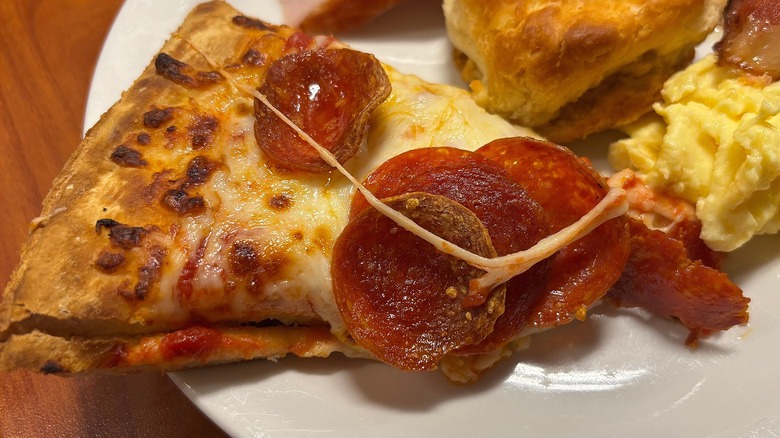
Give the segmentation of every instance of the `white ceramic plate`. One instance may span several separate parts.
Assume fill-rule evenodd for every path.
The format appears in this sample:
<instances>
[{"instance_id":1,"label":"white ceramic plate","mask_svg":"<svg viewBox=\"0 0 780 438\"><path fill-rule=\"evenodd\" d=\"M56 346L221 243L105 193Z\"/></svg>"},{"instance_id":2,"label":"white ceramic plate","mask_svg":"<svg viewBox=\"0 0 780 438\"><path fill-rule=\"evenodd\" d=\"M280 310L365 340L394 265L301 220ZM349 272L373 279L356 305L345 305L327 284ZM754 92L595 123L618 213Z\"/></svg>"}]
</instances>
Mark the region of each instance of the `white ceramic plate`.
<instances>
[{"instance_id":1,"label":"white ceramic plate","mask_svg":"<svg viewBox=\"0 0 780 438\"><path fill-rule=\"evenodd\" d=\"M535 336L531 348L504 361L473 386L455 386L436 373L405 373L375 362L337 358L303 360L289 357L278 362L260 361L177 373L172 376L186 395L224 430L237 437L358 437L435 436L462 437L489 436L700 437L759 437L780 435L780 237L760 238L729 256L726 270L752 300L750 327L737 327L706 340L696 352L682 346L687 332L680 324L654 318L642 312L601 306L592 311L589 320ZM86 117L87 126L91 126L134 80L197 1L126 0L106 42L94 76ZM443 28L443 18L435 1L416 1L391 12L369 29L345 36L345 40L404 71L415 73L429 80L460 85L449 58L451 52ZM283 18L276 0L237 0L232 3L243 12L275 23ZM586 152L603 165L606 147L590 145Z\"/></svg>"}]
</instances>

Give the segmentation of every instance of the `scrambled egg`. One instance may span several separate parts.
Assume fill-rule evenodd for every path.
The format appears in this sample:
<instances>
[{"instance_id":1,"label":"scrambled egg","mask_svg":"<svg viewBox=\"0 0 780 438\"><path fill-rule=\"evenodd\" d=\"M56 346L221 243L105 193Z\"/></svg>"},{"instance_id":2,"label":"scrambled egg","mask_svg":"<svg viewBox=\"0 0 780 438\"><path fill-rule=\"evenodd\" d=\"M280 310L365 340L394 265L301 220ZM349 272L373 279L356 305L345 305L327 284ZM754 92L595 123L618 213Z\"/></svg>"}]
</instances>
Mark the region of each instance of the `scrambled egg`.
<instances>
[{"instance_id":1,"label":"scrambled egg","mask_svg":"<svg viewBox=\"0 0 780 438\"><path fill-rule=\"evenodd\" d=\"M761 84L726 68L717 67L715 55L710 55L669 79L662 90L663 101L654 106L655 112L624 128L630 137L612 144L609 153L610 164L616 169L631 168L650 186L685 198L696 204L696 214L702 223L701 237L713 250L730 251L739 247L755 235L777 233L780 226L780 82Z\"/></svg>"}]
</instances>

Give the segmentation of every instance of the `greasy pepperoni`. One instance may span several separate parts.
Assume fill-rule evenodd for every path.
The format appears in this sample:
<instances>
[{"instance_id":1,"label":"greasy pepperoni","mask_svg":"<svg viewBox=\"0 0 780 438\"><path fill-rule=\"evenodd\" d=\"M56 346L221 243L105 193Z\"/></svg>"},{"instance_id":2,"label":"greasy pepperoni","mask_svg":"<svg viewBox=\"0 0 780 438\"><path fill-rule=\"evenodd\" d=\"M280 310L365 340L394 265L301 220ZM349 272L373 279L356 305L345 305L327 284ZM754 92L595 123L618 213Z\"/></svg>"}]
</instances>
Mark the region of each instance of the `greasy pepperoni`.
<instances>
[{"instance_id":1,"label":"greasy pepperoni","mask_svg":"<svg viewBox=\"0 0 780 438\"><path fill-rule=\"evenodd\" d=\"M436 147L408 151L386 161L364 179L363 185L376 196L380 198L406 193L406 186L417 177L428 172L437 167L445 166L449 163L457 163L461 160L474 159L475 154L469 151L448 147ZM370 205L358 191L353 198L351 206L350 213L352 217ZM494 163L488 166L497 167Z\"/></svg>"},{"instance_id":2,"label":"greasy pepperoni","mask_svg":"<svg viewBox=\"0 0 780 438\"><path fill-rule=\"evenodd\" d=\"M438 147L412 150L388 160L366 178L364 185L377 196L384 197L417 191L430 193L446 197L461 204L473 212L486 228L498 255L504 255L527 249L549 234L543 211L521 186L511 180L506 171L497 163L473 152L447 147ZM456 352L462 354L482 353L494 350L519 333L528 321L532 309L540 300L545 289L550 262L544 262L507 282L506 311L497 321L493 332L480 344L463 347ZM369 206L363 196L358 194L353 199L350 214L354 216Z\"/></svg>"},{"instance_id":3,"label":"greasy pepperoni","mask_svg":"<svg viewBox=\"0 0 780 438\"><path fill-rule=\"evenodd\" d=\"M579 219L595 206L608 190L605 180L569 150L559 146L529 138L511 138L497 140L482 147L477 152L503 165L515 181L522 185L544 210L552 232L556 232ZM546 298L535 308L535 315L529 324L535 327L550 327L569 322L574 318L582 316L587 307L603 296L620 276L628 256L628 232L624 218L617 218L606 222L581 239L565 247L557 254L550 272Z\"/></svg>"},{"instance_id":4,"label":"greasy pepperoni","mask_svg":"<svg viewBox=\"0 0 780 438\"><path fill-rule=\"evenodd\" d=\"M333 153L338 161L343 163L354 155L367 134L369 114L390 94L390 83L380 64L373 56L348 49L320 49L285 56L274 62L269 68L266 79L260 89L270 102L321 145ZM280 166L290 169L308 172L323 172L331 170L331 166L326 163L313 148L260 101L255 100L255 136L260 147L271 161Z\"/></svg>"},{"instance_id":5,"label":"greasy pepperoni","mask_svg":"<svg viewBox=\"0 0 780 438\"><path fill-rule=\"evenodd\" d=\"M701 261L692 261L688 256L683 243L658 230L651 230L635 219L629 219L631 238L631 254L623 274L607 295L619 307L642 307L657 315L664 317L676 317L691 331L686 343L694 344L699 336L717 330L725 330L735 325L747 322L749 298L744 297L741 290L729 280L727 275L704 265Z\"/></svg>"},{"instance_id":6,"label":"greasy pepperoni","mask_svg":"<svg viewBox=\"0 0 780 438\"><path fill-rule=\"evenodd\" d=\"M157 74L177 84L190 88L202 87L222 81L223 77L217 71L198 71L191 66L183 62L176 59L165 53L159 53L155 60L155 66Z\"/></svg>"},{"instance_id":7,"label":"greasy pepperoni","mask_svg":"<svg viewBox=\"0 0 780 438\"><path fill-rule=\"evenodd\" d=\"M492 331L494 322L503 311L504 286L494 288L485 306L466 308L461 304L468 291L468 281L485 273L439 251L432 245L401 228L393 221L374 209L365 209L350 221L336 242L333 252L332 274L334 297L351 336L380 359L401 369L414 370L433 369L443 356L457 347L479 342ZM443 197L417 192L392 198L385 198L385 202L426 229L464 248L486 257L495 257L487 232L473 213L462 206Z\"/></svg>"}]
</instances>

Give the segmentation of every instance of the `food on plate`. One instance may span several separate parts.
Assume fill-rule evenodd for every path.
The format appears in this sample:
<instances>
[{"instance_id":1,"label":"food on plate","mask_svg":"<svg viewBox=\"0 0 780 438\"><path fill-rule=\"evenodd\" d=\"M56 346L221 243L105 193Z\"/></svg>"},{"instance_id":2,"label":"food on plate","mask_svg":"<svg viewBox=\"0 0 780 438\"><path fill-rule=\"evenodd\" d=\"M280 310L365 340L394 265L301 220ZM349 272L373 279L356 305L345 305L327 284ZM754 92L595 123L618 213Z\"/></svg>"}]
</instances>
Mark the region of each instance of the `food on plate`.
<instances>
[{"instance_id":1,"label":"food on plate","mask_svg":"<svg viewBox=\"0 0 780 438\"><path fill-rule=\"evenodd\" d=\"M729 4L725 15L724 34L723 38L716 46L720 63L733 65L757 76L768 75L774 80L780 79L780 53L777 49L780 45L780 4L772 0L732 0Z\"/></svg>"},{"instance_id":2,"label":"food on plate","mask_svg":"<svg viewBox=\"0 0 780 438\"><path fill-rule=\"evenodd\" d=\"M630 253L624 188L611 186L582 158L480 109L464 90L429 83L394 70L330 37L316 36L244 16L221 0L198 5L130 89L87 134L45 200L41 216L32 223L30 239L0 303L0 369L23 367L50 373L92 371L168 370L258 358L329 356L332 352L380 360L403 370L441 369L453 381L472 381L497 360L526 345L528 334L582 319L622 276ZM655 258L653 247L641 248Z\"/></svg>"},{"instance_id":3,"label":"food on plate","mask_svg":"<svg viewBox=\"0 0 780 438\"><path fill-rule=\"evenodd\" d=\"M630 168L610 176L609 185L626 189L630 209L627 214L630 232L630 255L621 276L609 291L607 298L615 305L621 307L641 307L661 317L674 317L690 330L685 343L695 347L700 336L748 322L748 300L720 269L724 254L715 252L705 245L699 237L702 225L693 214L693 206L683 199L655 191L645 185Z\"/></svg>"},{"instance_id":4,"label":"food on plate","mask_svg":"<svg viewBox=\"0 0 780 438\"><path fill-rule=\"evenodd\" d=\"M361 26L405 0L324 0L318 1L282 0L282 6L284 10L287 23L297 26L308 33L335 33L347 31Z\"/></svg>"},{"instance_id":5,"label":"food on plate","mask_svg":"<svg viewBox=\"0 0 780 438\"><path fill-rule=\"evenodd\" d=\"M694 47L706 37L719 21L726 0L661 0L568 2L564 1L468 0L444 0L444 10L448 34L456 52L456 61L477 102L490 111L522 125L531 127L554 142L565 143L605 129L616 127L637 120L657 100L664 80L691 62Z\"/></svg>"},{"instance_id":6,"label":"food on plate","mask_svg":"<svg viewBox=\"0 0 780 438\"><path fill-rule=\"evenodd\" d=\"M610 163L617 169L630 167L651 187L682 197L695 204L695 213L702 223L701 237L710 248L719 251L733 251L756 235L777 233L780 228L780 82L771 82L768 76L753 77L728 64L720 66L715 55L709 55L668 80L662 89L663 101L653 106L655 112L624 128L630 137L612 144L609 154ZM767 52L775 54L775 47Z\"/></svg>"}]
</instances>

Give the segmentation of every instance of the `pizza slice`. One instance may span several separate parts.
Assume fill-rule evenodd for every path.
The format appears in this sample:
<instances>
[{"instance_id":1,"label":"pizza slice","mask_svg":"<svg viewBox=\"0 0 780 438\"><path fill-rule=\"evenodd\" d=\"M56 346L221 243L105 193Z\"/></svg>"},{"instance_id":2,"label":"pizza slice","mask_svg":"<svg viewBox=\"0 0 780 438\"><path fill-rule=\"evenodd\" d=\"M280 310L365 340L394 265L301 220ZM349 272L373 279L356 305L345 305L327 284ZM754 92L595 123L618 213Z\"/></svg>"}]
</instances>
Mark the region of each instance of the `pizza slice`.
<instances>
[{"instance_id":1,"label":"pizza slice","mask_svg":"<svg viewBox=\"0 0 780 438\"><path fill-rule=\"evenodd\" d=\"M317 37L241 15L226 3L217 1L197 6L130 89L87 134L49 193L0 305L0 369L24 367L47 372L166 370L259 358L327 356L333 352L380 360L409 371L441 368L452 380L471 381L499 358L524 345L528 334L579 319L618 281L628 258L629 238L622 188L611 189L592 168L565 148L528 137L532 134L480 109L463 90L431 84L399 72L328 37Z\"/></svg>"}]
</instances>

